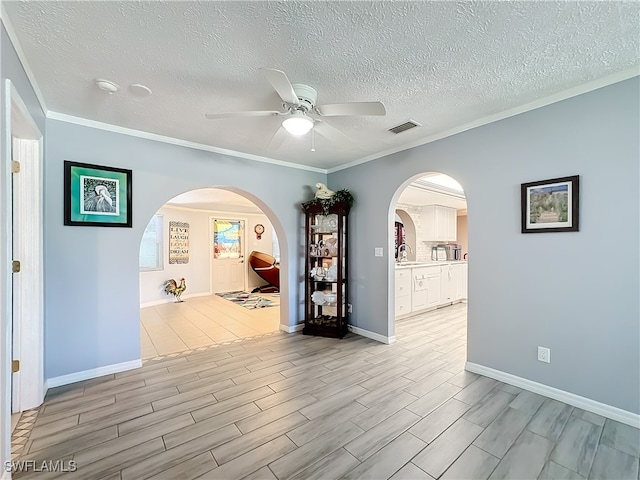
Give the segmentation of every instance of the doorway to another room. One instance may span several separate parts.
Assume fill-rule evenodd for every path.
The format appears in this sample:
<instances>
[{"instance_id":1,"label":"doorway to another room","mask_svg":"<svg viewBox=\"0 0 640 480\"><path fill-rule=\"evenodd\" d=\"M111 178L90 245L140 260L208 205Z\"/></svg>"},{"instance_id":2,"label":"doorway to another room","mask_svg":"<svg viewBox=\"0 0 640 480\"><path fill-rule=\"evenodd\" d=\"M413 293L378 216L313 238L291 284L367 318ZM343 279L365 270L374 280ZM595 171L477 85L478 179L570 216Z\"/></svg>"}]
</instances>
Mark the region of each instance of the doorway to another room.
<instances>
[{"instance_id":1,"label":"doorway to another room","mask_svg":"<svg viewBox=\"0 0 640 480\"><path fill-rule=\"evenodd\" d=\"M280 299L278 277L280 256L278 239L274 227L265 213L252 201L237 193L218 188L206 188L185 193L170 200L158 210L145 230L140 248L141 358L145 359L199 349L274 333L280 329ZM253 260L256 255L269 260L272 265L256 264ZM275 272L275 276L263 275L263 271Z\"/></svg>"},{"instance_id":2,"label":"doorway to another room","mask_svg":"<svg viewBox=\"0 0 640 480\"><path fill-rule=\"evenodd\" d=\"M466 330L468 261L467 205L463 189L453 178L439 173L425 173L410 180L396 194L397 202L391 205L390 218L394 220L390 227L390 251L394 251L394 258L391 287L393 293L394 313L389 320L389 330L391 334L401 336L410 331L417 342L425 342L426 338L436 346L428 359L448 361L466 361Z\"/></svg>"}]
</instances>

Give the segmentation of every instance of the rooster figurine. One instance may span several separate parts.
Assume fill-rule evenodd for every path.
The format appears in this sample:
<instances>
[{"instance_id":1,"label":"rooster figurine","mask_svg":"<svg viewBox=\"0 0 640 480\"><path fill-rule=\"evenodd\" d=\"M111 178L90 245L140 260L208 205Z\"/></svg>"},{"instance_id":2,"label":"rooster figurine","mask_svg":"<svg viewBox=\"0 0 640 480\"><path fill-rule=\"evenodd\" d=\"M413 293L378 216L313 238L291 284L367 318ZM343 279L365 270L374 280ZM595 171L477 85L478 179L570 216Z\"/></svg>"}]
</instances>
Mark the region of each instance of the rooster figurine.
<instances>
[{"instance_id":1,"label":"rooster figurine","mask_svg":"<svg viewBox=\"0 0 640 480\"><path fill-rule=\"evenodd\" d=\"M186 290L186 286L185 279L181 277L179 286L175 280L171 279L167 280L164 284L164 290L167 295L171 294L176 297L176 302L182 302L181 298L181 294Z\"/></svg>"}]
</instances>

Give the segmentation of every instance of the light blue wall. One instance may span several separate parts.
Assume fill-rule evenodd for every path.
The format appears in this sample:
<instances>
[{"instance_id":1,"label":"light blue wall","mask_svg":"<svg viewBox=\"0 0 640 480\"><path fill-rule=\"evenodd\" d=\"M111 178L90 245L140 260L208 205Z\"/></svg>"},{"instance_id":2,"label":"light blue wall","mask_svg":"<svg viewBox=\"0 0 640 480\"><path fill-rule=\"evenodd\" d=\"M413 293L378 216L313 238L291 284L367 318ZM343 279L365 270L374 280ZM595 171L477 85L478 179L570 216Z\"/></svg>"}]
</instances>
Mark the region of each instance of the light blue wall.
<instances>
[{"instance_id":1,"label":"light blue wall","mask_svg":"<svg viewBox=\"0 0 640 480\"><path fill-rule=\"evenodd\" d=\"M640 127L639 116L639 80L635 78L426 145L328 175L331 189L346 187L356 194L356 203L351 215L351 296L354 306L352 324L382 335L394 335L388 329L391 268L388 252L390 224L389 211L394 194L414 176L429 171L444 172L461 182L468 200L469 252L468 361L528 379L640 414L639 199ZM520 234L520 183L580 174L580 233ZM551 365L536 361L537 345L551 347ZM374 258L374 247L385 247L385 258Z\"/></svg>"},{"instance_id":2,"label":"light blue wall","mask_svg":"<svg viewBox=\"0 0 640 480\"><path fill-rule=\"evenodd\" d=\"M302 217L299 203L308 199L315 182L327 180L325 174L284 167L177 146L53 120L47 120L48 135L46 144L45 249L46 342L45 375L49 378L129 361L140 358L138 253L141 236L152 215L171 198L188 190L214 186L230 186L253 195L251 199L261 206L279 232L282 247L288 246L288 254L282 261L281 282L288 285L289 299L283 294L281 308L291 326L301 320L300 293L301 243ZM133 228L74 227L63 225L63 160L133 169Z\"/></svg>"}]
</instances>

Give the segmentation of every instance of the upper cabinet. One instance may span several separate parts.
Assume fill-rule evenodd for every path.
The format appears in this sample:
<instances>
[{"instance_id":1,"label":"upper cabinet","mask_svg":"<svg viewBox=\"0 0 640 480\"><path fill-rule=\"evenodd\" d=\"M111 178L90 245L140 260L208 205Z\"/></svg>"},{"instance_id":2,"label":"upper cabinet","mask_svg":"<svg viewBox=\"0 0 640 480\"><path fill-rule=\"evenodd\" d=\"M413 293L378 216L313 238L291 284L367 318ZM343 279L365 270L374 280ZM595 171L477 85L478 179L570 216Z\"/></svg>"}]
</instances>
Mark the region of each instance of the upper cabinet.
<instances>
[{"instance_id":1,"label":"upper cabinet","mask_svg":"<svg viewBox=\"0 0 640 480\"><path fill-rule=\"evenodd\" d=\"M422 216L421 220L422 226L422 240L427 241L457 241L457 224L456 209L439 205L427 205L422 208Z\"/></svg>"}]
</instances>

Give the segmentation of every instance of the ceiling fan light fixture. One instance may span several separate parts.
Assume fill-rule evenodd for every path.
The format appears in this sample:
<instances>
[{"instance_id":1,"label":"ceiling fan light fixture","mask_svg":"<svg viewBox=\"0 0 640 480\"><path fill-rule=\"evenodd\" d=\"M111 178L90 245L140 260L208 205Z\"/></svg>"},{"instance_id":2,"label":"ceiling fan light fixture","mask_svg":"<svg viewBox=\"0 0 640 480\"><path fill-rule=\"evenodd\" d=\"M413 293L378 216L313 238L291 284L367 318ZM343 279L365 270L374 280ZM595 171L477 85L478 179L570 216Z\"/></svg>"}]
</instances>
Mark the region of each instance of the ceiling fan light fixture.
<instances>
[{"instance_id":1,"label":"ceiling fan light fixture","mask_svg":"<svg viewBox=\"0 0 640 480\"><path fill-rule=\"evenodd\" d=\"M305 134L311 130L314 124L312 119L308 117L301 112L297 111L287 118L282 122L282 126L291 134L296 136L300 136Z\"/></svg>"}]
</instances>

